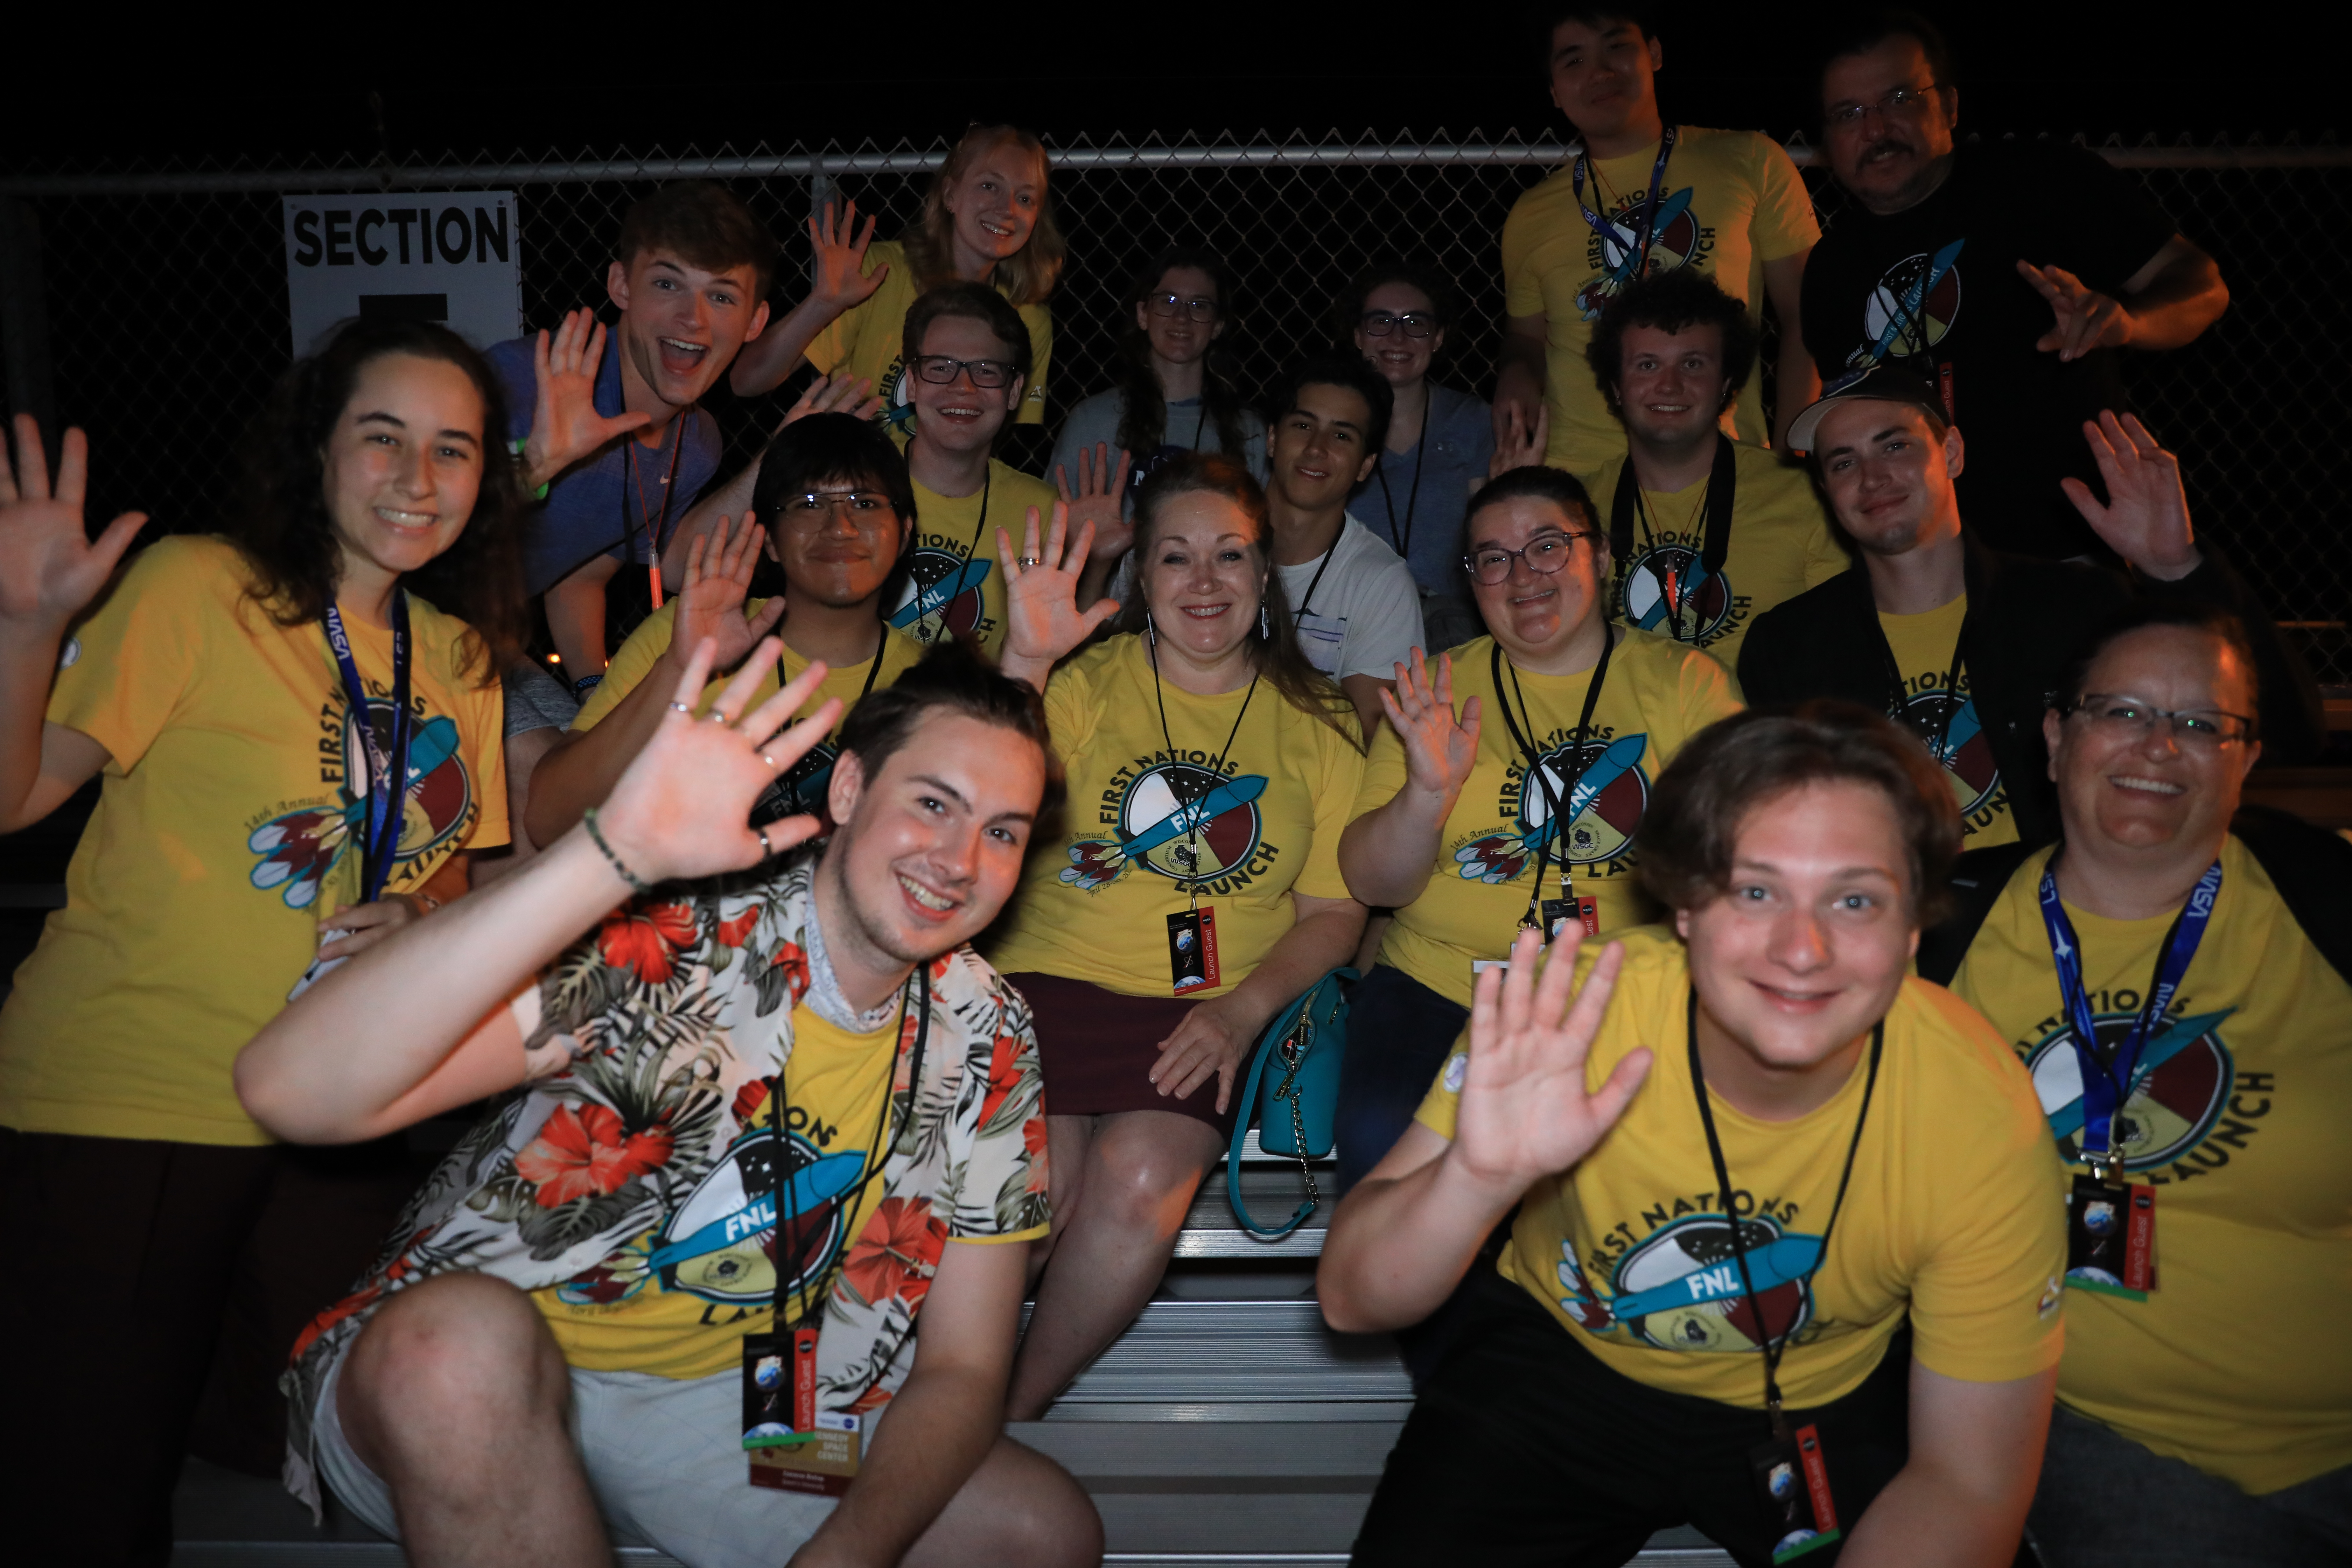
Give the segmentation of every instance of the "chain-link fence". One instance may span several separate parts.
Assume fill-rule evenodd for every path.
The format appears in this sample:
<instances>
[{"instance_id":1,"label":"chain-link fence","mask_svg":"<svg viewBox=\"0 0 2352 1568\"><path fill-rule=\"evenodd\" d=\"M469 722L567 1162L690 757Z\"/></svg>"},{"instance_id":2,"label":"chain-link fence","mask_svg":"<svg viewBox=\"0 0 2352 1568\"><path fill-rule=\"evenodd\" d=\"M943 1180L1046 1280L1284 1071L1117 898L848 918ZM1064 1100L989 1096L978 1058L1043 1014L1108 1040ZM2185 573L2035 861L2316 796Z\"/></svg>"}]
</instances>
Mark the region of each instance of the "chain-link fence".
<instances>
[{"instance_id":1,"label":"chain-link fence","mask_svg":"<svg viewBox=\"0 0 2352 1568\"><path fill-rule=\"evenodd\" d=\"M825 197L853 197L892 235L911 221L945 147L665 154L597 160L104 173L0 180L0 195L36 222L55 417L89 428L96 452L94 507L140 506L170 529L207 527L227 494L236 437L289 355L280 195L304 192L509 189L518 193L524 313L531 328L552 325L568 307L603 300L603 273L623 211L654 181L707 174L727 179L786 243L785 302L809 257L804 218ZM1402 252L1454 279L1466 310L1437 367L1440 379L1489 393L1504 306L1496 242L1515 197L1565 158L1560 147L1472 136L1418 143L1182 138L1056 147L1052 186L1074 260L1057 294L1048 421L1110 382L1125 289L1152 253L1177 240L1204 244L1232 259L1240 284L1228 341L1246 385L1268 383L1304 352L1328 343L1332 297L1373 258ZM2228 536L2278 616L2305 636L2324 681L2352 682L2344 622L2352 605L2352 543L2345 528L2347 395L2341 367L2352 360L2352 310L2334 273L2334 243L2352 212L2352 149L2223 144L2098 148L2140 178L2187 234L2216 256L2233 292L2230 314L2189 350L2127 358L2136 400L2161 437L2183 455L2197 515ZM761 440L798 384L763 399L714 394L712 409L738 456ZM1839 197L1801 142L1790 144L1830 224ZM1043 433L1021 432L1007 456L1035 468L1046 451ZM1 244L0 295L25 274L21 244ZM0 325L19 339L40 329L20 300ZM39 357L6 344L14 393L24 365ZM2024 191L2020 201L2063 201L2065 193Z\"/></svg>"}]
</instances>

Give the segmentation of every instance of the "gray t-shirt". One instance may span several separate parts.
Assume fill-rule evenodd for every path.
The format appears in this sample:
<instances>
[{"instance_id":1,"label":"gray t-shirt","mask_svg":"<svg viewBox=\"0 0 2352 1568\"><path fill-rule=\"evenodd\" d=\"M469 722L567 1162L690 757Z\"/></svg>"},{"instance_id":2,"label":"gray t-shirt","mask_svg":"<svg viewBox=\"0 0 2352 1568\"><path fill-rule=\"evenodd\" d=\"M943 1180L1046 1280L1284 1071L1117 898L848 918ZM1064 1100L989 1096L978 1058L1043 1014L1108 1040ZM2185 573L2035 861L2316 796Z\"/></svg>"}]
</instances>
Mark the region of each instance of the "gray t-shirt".
<instances>
[{"instance_id":1,"label":"gray t-shirt","mask_svg":"<svg viewBox=\"0 0 2352 1568\"><path fill-rule=\"evenodd\" d=\"M1420 597L1411 573L1402 557L1352 516L1349 516L1331 551L1313 561L1277 568L1297 625L1299 645L1312 665L1336 680L1359 673L1391 680L1396 664L1408 660L1411 647L1424 645Z\"/></svg>"},{"instance_id":2,"label":"gray t-shirt","mask_svg":"<svg viewBox=\"0 0 2352 1568\"><path fill-rule=\"evenodd\" d=\"M1082 400L1069 412L1055 446L1051 464L1061 466L1074 492L1081 481L1080 452L1092 450L1098 442L1107 446L1115 465L1118 449L1118 428L1124 414L1123 395L1113 387ZM1135 453L1129 498L1151 469L1176 453L1192 450L1221 453L1223 446L1216 424L1208 417L1202 399L1175 400L1167 405L1163 446L1155 453ZM1239 456L1262 485L1266 478L1265 425L1255 413L1244 409L1241 415L1244 449ZM1049 466L1045 478L1052 482L1055 469Z\"/></svg>"},{"instance_id":3,"label":"gray t-shirt","mask_svg":"<svg viewBox=\"0 0 2352 1568\"><path fill-rule=\"evenodd\" d=\"M526 658L504 672L502 679L505 701L505 732L508 738L536 729L566 730L582 704L543 668Z\"/></svg>"}]
</instances>

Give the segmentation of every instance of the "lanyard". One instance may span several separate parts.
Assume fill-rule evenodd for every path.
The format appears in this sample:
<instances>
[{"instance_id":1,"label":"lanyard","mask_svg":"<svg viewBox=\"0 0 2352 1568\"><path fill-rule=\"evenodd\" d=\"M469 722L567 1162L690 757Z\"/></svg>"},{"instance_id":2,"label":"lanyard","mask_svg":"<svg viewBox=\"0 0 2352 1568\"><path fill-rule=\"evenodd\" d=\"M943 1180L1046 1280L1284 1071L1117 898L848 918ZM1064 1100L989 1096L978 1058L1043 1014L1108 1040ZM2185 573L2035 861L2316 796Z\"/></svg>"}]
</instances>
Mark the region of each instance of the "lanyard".
<instances>
[{"instance_id":1,"label":"lanyard","mask_svg":"<svg viewBox=\"0 0 2352 1568\"><path fill-rule=\"evenodd\" d=\"M1612 270L1612 279L1624 282L1642 277L1654 235L1654 226L1663 179L1676 137L1676 127L1669 125L1663 128L1660 146L1645 198L1638 209L1624 216L1639 220L1633 246L1622 264ZM1623 245L1625 237L1616 225L1585 203L1582 191L1590 154L1580 150L1571 170L1572 189L1585 222L1607 244ZM1600 196L1600 182L1596 172L1594 180L1595 195Z\"/></svg>"},{"instance_id":2,"label":"lanyard","mask_svg":"<svg viewBox=\"0 0 2352 1568\"><path fill-rule=\"evenodd\" d=\"M786 1330L786 1253L800 1246L798 1199L786 1172L783 1102L787 1096L788 1061L779 1068L775 1089L770 1099L770 1130L775 1145L771 1214L787 1216L776 1234L771 1319L772 1332ZM899 1038L903 1033L907 999L904 988L886 1069L885 1093L861 1179L854 1187L830 1200L845 1226L853 1219L865 1190L881 1172L887 1147ZM910 982L917 988L918 1028L910 1077L908 1120L921 1091L921 1073L930 1019L928 963L918 963ZM821 1317L831 1282L849 1251L846 1238L815 1287L804 1286L798 1291L805 1317Z\"/></svg>"},{"instance_id":3,"label":"lanyard","mask_svg":"<svg viewBox=\"0 0 2352 1568\"><path fill-rule=\"evenodd\" d=\"M1570 868L1564 838L1571 824L1561 819L1562 796L1555 793L1534 742L1535 725L1520 686L1516 665L1511 666L1511 689L1517 701L1518 713L1514 715L1510 701L1503 700L1502 675L1505 660L1498 642L1490 650L1490 678L1510 736L1526 761L1528 774L1543 794L1552 828L1541 844L1527 915L1521 926L1543 927L1540 908L1542 882L1555 837L1563 840L1559 858L1561 898L1570 897ZM1592 672L1576 728L1570 734L1570 746L1579 746L1589 737L1595 710L1608 672L1614 639L1603 620L1603 650ZM1566 798L1572 803L1579 784L1591 763L1579 764L1573 776L1566 780Z\"/></svg>"},{"instance_id":4,"label":"lanyard","mask_svg":"<svg viewBox=\"0 0 2352 1568\"><path fill-rule=\"evenodd\" d=\"M2080 1143L2085 1160L2103 1179L2109 1179L2121 1161L2113 1145L2112 1119L2126 1099L2151 1029L2165 1015L2203 939L2221 884L2221 863L2214 860L2192 889L2160 947L2145 1003L2129 1031L2112 1051L2101 1050L2082 976L2080 945L2054 884L2054 856L2040 879L2039 900L2081 1068L2083 1122Z\"/></svg>"},{"instance_id":5,"label":"lanyard","mask_svg":"<svg viewBox=\"0 0 2352 1568\"><path fill-rule=\"evenodd\" d=\"M1262 676L1262 671L1254 672L1252 680L1223 746L1208 765L1211 773L1222 780L1225 763ZM1147 650L1153 674L1155 693L1166 753L1171 763L1177 759L1166 716L1163 689L1157 662L1156 637L1147 637ZM1196 856L1199 848L1199 831L1205 824L1195 820L1186 836ZM1193 910L1199 907L1199 884L1193 880L1183 884Z\"/></svg>"},{"instance_id":6,"label":"lanyard","mask_svg":"<svg viewBox=\"0 0 2352 1568\"><path fill-rule=\"evenodd\" d=\"M1697 998L1694 988L1686 994L1686 1034L1689 1068L1743 1291L1766 1337L1759 1348L1764 1359L1766 1402L1776 1439L1789 1436L1776 1374L1797 1321L1792 1311L1789 1329L1772 1336L1763 1319L1763 1305L1754 1289L1727 1164L1712 1113L1696 1038ZM1883 1058L1885 1022L1883 1018L1874 1026L1865 1086L1830 1216L1822 1233L1819 1250L1811 1265L1791 1281L1804 1288L1816 1277L1826 1259L1832 1237L1846 1195Z\"/></svg>"},{"instance_id":7,"label":"lanyard","mask_svg":"<svg viewBox=\"0 0 2352 1568\"><path fill-rule=\"evenodd\" d=\"M1720 574L1727 559L1737 495L1737 455L1734 444L1719 431L1704 496L1705 528L1696 568L1684 573L1677 583L1660 582L1666 604L1666 628L1672 637L1680 640L1683 605L1693 600L1707 579ZM1625 598L1630 588L1634 524L1638 517L1646 546L1654 537L1630 447L1612 498L1610 539L1612 559L1626 574L1617 589L1619 616L1636 625ZM1700 630L1694 617L1692 640L1696 643Z\"/></svg>"},{"instance_id":8,"label":"lanyard","mask_svg":"<svg viewBox=\"0 0 2352 1568\"><path fill-rule=\"evenodd\" d=\"M1927 738L1930 754L1938 766L1950 767L1948 746L1951 726L1964 702L1957 684L1964 668L1969 616L1964 610L1961 624L1955 637L1953 657L1943 687L1949 701L1931 740ZM1885 631L1884 623L1874 620L1879 632L1885 675L1889 683L1889 716L1906 726L1907 694L1906 679Z\"/></svg>"},{"instance_id":9,"label":"lanyard","mask_svg":"<svg viewBox=\"0 0 2352 1568\"><path fill-rule=\"evenodd\" d=\"M1325 553L1318 566L1299 604L1294 613L1294 620L1303 622L1309 611L1315 593L1330 563L1336 556L1345 533L1347 524L1343 516L1339 535L1335 536L1331 546Z\"/></svg>"},{"instance_id":10,"label":"lanyard","mask_svg":"<svg viewBox=\"0 0 2352 1568\"><path fill-rule=\"evenodd\" d=\"M692 408L673 416L668 442L669 455L666 476L662 481L662 505L656 520L642 490L642 480L636 470L636 451L638 445L634 434L625 437L625 466L640 503L639 519L646 530L648 544L651 607L657 610L665 603L659 557L667 537L667 521L675 491L674 482L682 445L683 421L693 414Z\"/></svg>"},{"instance_id":11,"label":"lanyard","mask_svg":"<svg viewBox=\"0 0 2352 1568\"><path fill-rule=\"evenodd\" d=\"M393 730L389 752L381 745L374 731L370 705L338 607L329 604L323 616L327 643L339 670L352 724L361 736L368 768L362 866L362 903L379 900L394 864L404 822L412 723L410 706L410 629L405 587L395 585L392 598ZM347 777L352 759L345 758Z\"/></svg>"},{"instance_id":12,"label":"lanyard","mask_svg":"<svg viewBox=\"0 0 2352 1568\"><path fill-rule=\"evenodd\" d=\"M1399 536L1393 500L1385 473L1385 447L1374 469L1382 491L1392 542L1399 555L1409 559L1417 497L1424 466L1426 442L1433 408L1425 405L1422 428L1415 447L1415 471L1409 493L1402 537Z\"/></svg>"},{"instance_id":13,"label":"lanyard","mask_svg":"<svg viewBox=\"0 0 2352 1568\"><path fill-rule=\"evenodd\" d=\"M985 527L992 480L993 458L983 471L983 485L981 493L980 510L971 539L967 546L966 558L967 563L977 555Z\"/></svg>"}]
</instances>

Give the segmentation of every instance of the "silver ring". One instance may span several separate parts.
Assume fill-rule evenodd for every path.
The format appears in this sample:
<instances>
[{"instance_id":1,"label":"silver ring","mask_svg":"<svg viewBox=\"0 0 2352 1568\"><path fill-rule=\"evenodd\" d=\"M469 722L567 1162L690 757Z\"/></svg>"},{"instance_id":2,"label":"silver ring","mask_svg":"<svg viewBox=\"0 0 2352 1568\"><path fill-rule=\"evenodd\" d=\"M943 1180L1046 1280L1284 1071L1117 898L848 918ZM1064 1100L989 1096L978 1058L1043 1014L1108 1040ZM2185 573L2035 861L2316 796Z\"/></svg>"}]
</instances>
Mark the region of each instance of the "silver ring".
<instances>
[{"instance_id":1,"label":"silver ring","mask_svg":"<svg viewBox=\"0 0 2352 1568\"><path fill-rule=\"evenodd\" d=\"M1042 564L1042 559L1037 557L1024 556L1017 559L1017 563L1020 567L1026 568L1035 567Z\"/></svg>"},{"instance_id":2,"label":"silver ring","mask_svg":"<svg viewBox=\"0 0 2352 1568\"><path fill-rule=\"evenodd\" d=\"M732 724L734 721L732 717L715 708L706 716L707 721L721 724Z\"/></svg>"},{"instance_id":3,"label":"silver ring","mask_svg":"<svg viewBox=\"0 0 2352 1568\"><path fill-rule=\"evenodd\" d=\"M671 710L690 715L693 711L692 706L687 703L676 701L672 701L667 705Z\"/></svg>"},{"instance_id":4,"label":"silver ring","mask_svg":"<svg viewBox=\"0 0 2352 1568\"><path fill-rule=\"evenodd\" d=\"M771 756L761 752L761 760L773 771L777 771L779 766Z\"/></svg>"},{"instance_id":5,"label":"silver ring","mask_svg":"<svg viewBox=\"0 0 2352 1568\"><path fill-rule=\"evenodd\" d=\"M755 835L761 847L763 858L772 858L775 852L772 847L764 828L755 830Z\"/></svg>"}]
</instances>

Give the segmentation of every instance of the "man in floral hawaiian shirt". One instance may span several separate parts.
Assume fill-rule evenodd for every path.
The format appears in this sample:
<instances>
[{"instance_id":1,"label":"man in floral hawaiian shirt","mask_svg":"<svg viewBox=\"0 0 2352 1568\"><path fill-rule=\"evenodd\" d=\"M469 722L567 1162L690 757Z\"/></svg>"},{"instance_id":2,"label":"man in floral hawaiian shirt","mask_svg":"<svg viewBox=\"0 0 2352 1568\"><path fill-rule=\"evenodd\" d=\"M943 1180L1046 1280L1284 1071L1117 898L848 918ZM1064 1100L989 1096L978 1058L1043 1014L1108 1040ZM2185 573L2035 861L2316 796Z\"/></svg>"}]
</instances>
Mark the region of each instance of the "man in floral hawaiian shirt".
<instances>
[{"instance_id":1,"label":"man in floral hawaiian shirt","mask_svg":"<svg viewBox=\"0 0 2352 1568\"><path fill-rule=\"evenodd\" d=\"M1091 1503L1066 1472L1001 1434L1027 1247L1047 1226L1041 1084L1027 1005L966 946L1011 893L1050 778L1036 696L950 644L851 714L829 787L836 832L820 854L782 854L816 831L810 816L746 828L751 803L835 722L837 701L767 741L824 677L815 665L747 719L738 717L778 649L771 638L702 721L673 710L600 809L523 869L331 975L246 1049L239 1089L263 1124L297 1142L360 1139L511 1089L420 1193L373 1276L306 1332L285 1384L292 1405L288 1484L316 1505L322 1483L422 1563L610 1561L605 1521L691 1563L1096 1563L1102 1537ZM816 1328L815 1426L848 1468L804 1459L819 1444L743 1451L743 1336L769 1332L774 1301L790 1325ZM703 645L676 694L682 704L700 694L712 647Z\"/></svg>"}]
</instances>

